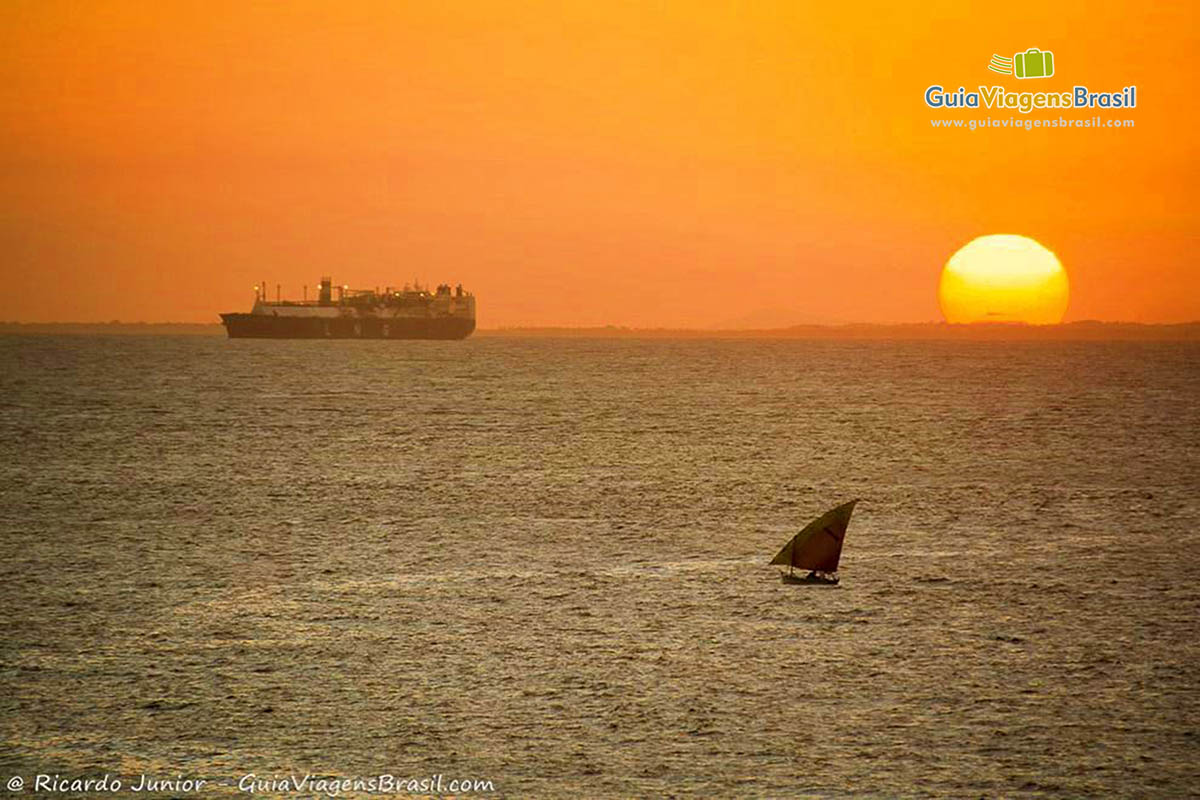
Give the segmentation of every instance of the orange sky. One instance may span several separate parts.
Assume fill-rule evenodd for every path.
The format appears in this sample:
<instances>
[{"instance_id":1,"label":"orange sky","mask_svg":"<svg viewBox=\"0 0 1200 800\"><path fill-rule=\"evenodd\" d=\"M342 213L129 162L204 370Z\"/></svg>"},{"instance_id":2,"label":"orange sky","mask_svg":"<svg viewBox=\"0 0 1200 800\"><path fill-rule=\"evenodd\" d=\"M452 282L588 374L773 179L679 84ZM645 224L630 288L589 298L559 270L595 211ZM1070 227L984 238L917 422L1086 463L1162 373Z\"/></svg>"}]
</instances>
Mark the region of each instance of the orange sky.
<instances>
[{"instance_id":1,"label":"orange sky","mask_svg":"<svg viewBox=\"0 0 1200 800\"><path fill-rule=\"evenodd\" d=\"M703 326L935 320L939 270L950 254L978 234L1019 232L1054 249L1071 275L1068 318L1165 322L1200 319L1200 266L1197 259L1198 4L1024 2L876 4L576 2L351 3L263 2L78 3L6 0L0 17L0 321L217 321L217 312L248 309L260 278L294 296L323 274L363 288L420 279L463 283L479 296L480 326L563 325ZM1009 111L935 112L921 98L931 83L1043 91L1137 87L1139 107L1131 111L1044 113L1038 116L1133 118L1134 130L944 130L931 127L931 118L1021 116ZM1057 75L1038 82L988 73L988 59L1032 47L1054 51Z\"/></svg>"}]
</instances>

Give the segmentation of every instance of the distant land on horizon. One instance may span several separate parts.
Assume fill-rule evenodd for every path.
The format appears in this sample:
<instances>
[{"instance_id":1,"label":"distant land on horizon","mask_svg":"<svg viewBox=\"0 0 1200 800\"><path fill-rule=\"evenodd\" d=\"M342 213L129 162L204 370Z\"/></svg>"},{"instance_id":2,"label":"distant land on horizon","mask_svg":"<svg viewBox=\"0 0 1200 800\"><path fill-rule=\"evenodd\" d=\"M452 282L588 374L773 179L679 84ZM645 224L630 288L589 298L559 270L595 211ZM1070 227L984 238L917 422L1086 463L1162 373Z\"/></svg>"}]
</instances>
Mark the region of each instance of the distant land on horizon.
<instances>
[{"instance_id":1,"label":"distant land on horizon","mask_svg":"<svg viewBox=\"0 0 1200 800\"><path fill-rule=\"evenodd\" d=\"M1176 323L1139 323L1086 320L1056 325L1037 326L1020 323L991 323L951 324L942 322L877 324L859 323L824 325L814 324L765 329L652 329L611 326L586 328L521 327L481 330L477 335L497 337L652 338L752 339L917 340L1200 340L1200 322Z\"/></svg>"},{"instance_id":2,"label":"distant land on horizon","mask_svg":"<svg viewBox=\"0 0 1200 800\"><path fill-rule=\"evenodd\" d=\"M588 338L729 339L936 340L1200 340L1200 321L1181 323L1143 323L1084 320L1056 325L1036 326L1018 323L978 323L967 325L938 322L881 324L858 323L831 325L813 324L761 329L642 328L619 326L585 327L510 327L477 330L473 336L489 338ZM102 323L36 323L0 322L0 334L131 335L199 335L222 336L226 333L220 323L155 323L114 321Z\"/></svg>"}]
</instances>

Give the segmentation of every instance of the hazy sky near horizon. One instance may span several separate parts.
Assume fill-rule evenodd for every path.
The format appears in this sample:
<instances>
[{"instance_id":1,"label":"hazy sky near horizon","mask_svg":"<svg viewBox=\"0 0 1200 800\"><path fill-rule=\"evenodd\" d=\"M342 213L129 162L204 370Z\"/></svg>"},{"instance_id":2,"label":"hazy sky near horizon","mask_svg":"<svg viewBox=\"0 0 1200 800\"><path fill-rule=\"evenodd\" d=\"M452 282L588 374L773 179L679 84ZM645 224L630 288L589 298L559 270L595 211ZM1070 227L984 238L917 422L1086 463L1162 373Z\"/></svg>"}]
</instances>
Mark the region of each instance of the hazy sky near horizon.
<instances>
[{"instance_id":1,"label":"hazy sky near horizon","mask_svg":"<svg viewBox=\"0 0 1200 800\"><path fill-rule=\"evenodd\" d=\"M296 298L323 274L360 288L421 281L462 283L479 296L480 325L769 326L810 322L899 322L937 320L939 269L957 248L983 233L1031 235L1058 254L1071 279L1067 318L1170 322L1200 318L1196 80L1200 5L1092 2L870 4L571 2L254 2L79 3L9 0L0 10L0 320L216 321L217 312L248 309L260 279ZM1011 91L1115 91L1136 83L1138 108L1094 114L1135 120L1134 129L934 129L930 119L1025 118L1012 110L935 112L922 101L926 86L954 88L1000 85ZM988 58L1031 48L1054 51L1055 77L1024 82L987 72ZM1034 112L1031 119L1091 117L1073 110Z\"/></svg>"}]
</instances>

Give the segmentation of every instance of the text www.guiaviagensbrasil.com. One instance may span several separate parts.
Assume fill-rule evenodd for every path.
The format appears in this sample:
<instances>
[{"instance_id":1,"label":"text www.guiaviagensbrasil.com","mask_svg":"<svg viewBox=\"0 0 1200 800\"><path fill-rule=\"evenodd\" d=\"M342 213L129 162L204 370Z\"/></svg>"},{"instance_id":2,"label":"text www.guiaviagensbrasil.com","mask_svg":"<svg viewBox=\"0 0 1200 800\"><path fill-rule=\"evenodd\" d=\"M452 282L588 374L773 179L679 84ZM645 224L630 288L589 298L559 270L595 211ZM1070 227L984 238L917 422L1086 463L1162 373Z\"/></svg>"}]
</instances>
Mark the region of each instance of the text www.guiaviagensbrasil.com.
<instances>
[{"instance_id":1,"label":"text www.guiaviagensbrasil.com","mask_svg":"<svg viewBox=\"0 0 1200 800\"><path fill-rule=\"evenodd\" d=\"M1016 117L1003 118L961 119L930 119L932 127L962 129L971 131L997 129L1029 130L1046 128L1057 129L1122 128L1134 128L1134 119L1106 119L1096 116L1083 119L1067 119L1062 117L1047 119L1032 119Z\"/></svg>"}]
</instances>

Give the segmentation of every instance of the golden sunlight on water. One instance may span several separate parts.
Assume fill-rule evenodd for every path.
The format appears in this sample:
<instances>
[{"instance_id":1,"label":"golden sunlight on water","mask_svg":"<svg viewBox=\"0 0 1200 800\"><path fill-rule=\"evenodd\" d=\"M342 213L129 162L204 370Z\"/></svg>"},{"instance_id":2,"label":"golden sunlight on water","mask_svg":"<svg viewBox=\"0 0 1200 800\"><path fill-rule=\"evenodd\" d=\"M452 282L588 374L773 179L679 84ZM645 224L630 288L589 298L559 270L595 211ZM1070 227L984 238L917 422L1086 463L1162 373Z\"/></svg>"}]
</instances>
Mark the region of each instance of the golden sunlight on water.
<instances>
[{"instance_id":1,"label":"golden sunlight on water","mask_svg":"<svg viewBox=\"0 0 1200 800\"><path fill-rule=\"evenodd\" d=\"M493 797L1183 797L1200 784L1196 723L1200 710L1200 552L1194 431L1200 426L1200 362L1195 343L676 341L470 339L464 342L284 341L135 337L0 337L0 595L6 614L0 650L0 775L178 775L211 781L203 796L241 797L239 775L433 775L494 780ZM834 590L783 586L770 559L816 513L858 496Z\"/></svg>"}]
</instances>

